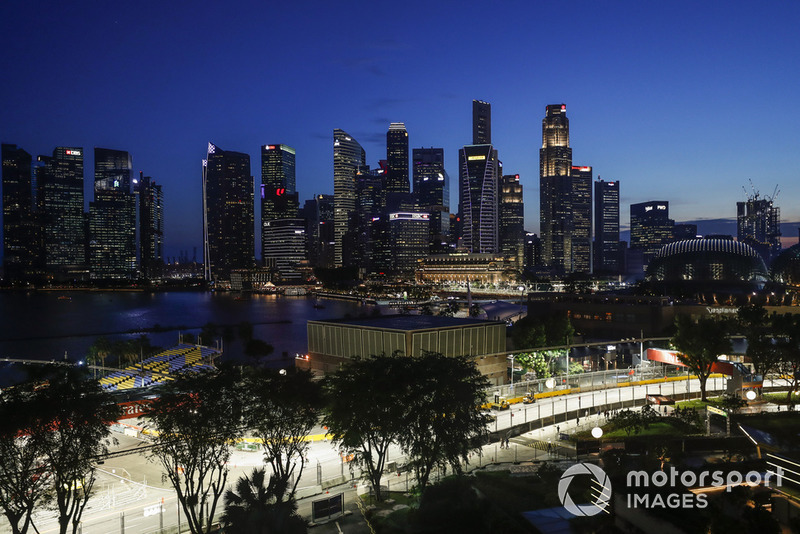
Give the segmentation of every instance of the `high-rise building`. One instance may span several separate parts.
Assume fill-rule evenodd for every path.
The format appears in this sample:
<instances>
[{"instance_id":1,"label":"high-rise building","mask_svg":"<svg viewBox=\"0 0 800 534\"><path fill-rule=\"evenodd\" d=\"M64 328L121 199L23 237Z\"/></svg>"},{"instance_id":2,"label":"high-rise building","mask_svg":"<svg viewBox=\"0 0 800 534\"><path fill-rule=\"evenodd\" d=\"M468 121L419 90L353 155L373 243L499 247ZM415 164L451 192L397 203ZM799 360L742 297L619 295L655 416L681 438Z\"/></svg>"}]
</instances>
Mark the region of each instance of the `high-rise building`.
<instances>
[{"instance_id":1,"label":"high-rise building","mask_svg":"<svg viewBox=\"0 0 800 534\"><path fill-rule=\"evenodd\" d=\"M89 218L89 265L91 278L98 280L131 280L135 278L137 270L136 249L136 221L135 198L131 188L132 182L132 163L130 153L123 151L95 147L94 154L95 162L94 201L90 203Z\"/></svg>"},{"instance_id":2,"label":"high-rise building","mask_svg":"<svg viewBox=\"0 0 800 534\"><path fill-rule=\"evenodd\" d=\"M477 100L473 100L473 145L492 144L491 127L491 105L487 102Z\"/></svg>"},{"instance_id":3,"label":"high-rise building","mask_svg":"<svg viewBox=\"0 0 800 534\"><path fill-rule=\"evenodd\" d=\"M334 263L335 267L349 266L352 262L348 251L344 245L347 241L351 223L351 219L356 209L356 173L366 166L366 154L360 144L348 134L340 129L335 129L333 133L334 189L334 221L335 255Z\"/></svg>"},{"instance_id":4,"label":"high-rise building","mask_svg":"<svg viewBox=\"0 0 800 534\"><path fill-rule=\"evenodd\" d=\"M665 201L650 201L630 205L630 249L641 252L643 269L645 268L661 247L673 241L674 237L673 233L674 221L669 218L669 203Z\"/></svg>"},{"instance_id":5,"label":"high-rise building","mask_svg":"<svg viewBox=\"0 0 800 534\"><path fill-rule=\"evenodd\" d=\"M389 255L386 249L388 245L385 229L385 218L387 165L385 161L381 161L377 169L362 168L356 175L356 209L353 220L352 227L354 240L348 242L352 255L353 265L357 265L364 273L371 272L384 272L390 269ZM393 193L393 195L404 195L401 193Z\"/></svg>"},{"instance_id":6,"label":"high-rise building","mask_svg":"<svg viewBox=\"0 0 800 534\"><path fill-rule=\"evenodd\" d=\"M307 254L310 263L312 267L333 268L334 264L335 241L334 234L334 195L317 195L305 202L301 216L306 220Z\"/></svg>"},{"instance_id":7,"label":"high-rise building","mask_svg":"<svg viewBox=\"0 0 800 534\"><path fill-rule=\"evenodd\" d=\"M305 259L305 243L306 231L304 223L298 226L298 218L299 201L296 189L296 154L294 149L286 145L278 144L261 146L261 163L262 169L260 197L261 201L261 233L262 255L265 264L277 266L280 275L283 280L298 280L301 276L296 267ZM303 242L298 249L301 236Z\"/></svg>"},{"instance_id":8,"label":"high-rise building","mask_svg":"<svg viewBox=\"0 0 800 534\"><path fill-rule=\"evenodd\" d=\"M503 176L501 183L500 206L500 246L502 254L510 259L516 264L518 269L522 269L524 257L524 239L525 241L523 190L518 174Z\"/></svg>"},{"instance_id":9,"label":"high-rise building","mask_svg":"<svg viewBox=\"0 0 800 534\"><path fill-rule=\"evenodd\" d=\"M594 240L594 258L593 273L617 274L621 272L621 254L619 238L620 230L619 181L607 182L599 179L595 182Z\"/></svg>"},{"instance_id":10,"label":"high-rise building","mask_svg":"<svg viewBox=\"0 0 800 534\"><path fill-rule=\"evenodd\" d=\"M524 268L527 270L534 270L543 266L541 241L536 233L527 232L525 235L524 254Z\"/></svg>"},{"instance_id":11,"label":"high-rise building","mask_svg":"<svg viewBox=\"0 0 800 534\"><path fill-rule=\"evenodd\" d=\"M36 170L38 210L42 220L43 258L48 277L61 281L87 278L86 252L87 247L86 232L86 220L84 214L84 172L82 147L56 147L52 156L39 156Z\"/></svg>"},{"instance_id":12,"label":"high-rise building","mask_svg":"<svg viewBox=\"0 0 800 534\"><path fill-rule=\"evenodd\" d=\"M388 214L390 242L391 260L391 270L398 273L410 274L416 270L420 259L428 256L429 242L429 218L427 213L417 212L393 212Z\"/></svg>"},{"instance_id":13,"label":"high-rise building","mask_svg":"<svg viewBox=\"0 0 800 534\"><path fill-rule=\"evenodd\" d=\"M38 277L40 254L40 233L36 218L33 189L32 156L23 149L11 144L2 144L2 195L3 217L3 261L5 278L12 282L34 282Z\"/></svg>"},{"instance_id":14,"label":"high-rise building","mask_svg":"<svg viewBox=\"0 0 800 534\"><path fill-rule=\"evenodd\" d=\"M459 152L459 212L462 218L462 232L460 246L473 253L496 253L499 249L499 190L500 166L496 150L489 144L464 146Z\"/></svg>"},{"instance_id":15,"label":"high-rise building","mask_svg":"<svg viewBox=\"0 0 800 534\"><path fill-rule=\"evenodd\" d=\"M755 193L744 202L737 202L737 240L753 247L762 257L768 266L781 250L780 209L773 205L773 199L759 198L759 193Z\"/></svg>"},{"instance_id":16,"label":"high-rise building","mask_svg":"<svg viewBox=\"0 0 800 534\"><path fill-rule=\"evenodd\" d=\"M593 178L591 166L572 166L570 176L570 190L569 194L570 210L570 218L569 231L571 244L570 249L570 255L566 260L566 272L576 272L587 273L591 272L592 214L592 182Z\"/></svg>"},{"instance_id":17,"label":"high-rise building","mask_svg":"<svg viewBox=\"0 0 800 534\"><path fill-rule=\"evenodd\" d=\"M391 123L386 137L387 155L388 174L386 182L386 191L392 193L409 193L410 189L409 182L409 146L408 133L404 123Z\"/></svg>"},{"instance_id":18,"label":"high-rise building","mask_svg":"<svg viewBox=\"0 0 800 534\"><path fill-rule=\"evenodd\" d=\"M450 235L449 198L450 194L449 183L449 177L444 167L443 148L416 148L412 150L414 195L420 210L429 213L430 219L430 245L429 250L431 254L438 254L447 252L449 248Z\"/></svg>"},{"instance_id":19,"label":"high-rise building","mask_svg":"<svg viewBox=\"0 0 800 534\"><path fill-rule=\"evenodd\" d=\"M207 280L230 280L231 271L237 269L251 269L255 264L254 245L254 182L250 166L250 155L242 153L223 150L209 142L207 159L204 163L204 173L203 177L205 242L204 258Z\"/></svg>"},{"instance_id":20,"label":"high-rise building","mask_svg":"<svg viewBox=\"0 0 800 534\"><path fill-rule=\"evenodd\" d=\"M140 270L145 280L156 280L162 277L164 263L163 248L164 231L163 220L163 197L162 186L140 172L139 180L134 180L134 187L139 199L139 254Z\"/></svg>"},{"instance_id":21,"label":"high-rise building","mask_svg":"<svg viewBox=\"0 0 800 534\"><path fill-rule=\"evenodd\" d=\"M571 272L572 245L570 229L571 223L571 200L572 184L570 180L570 174L572 170L572 150L569 145L569 121L566 114L566 104L546 106L546 115L542 123L542 147L540 151L540 234L543 250L543 261L557 272Z\"/></svg>"}]
</instances>

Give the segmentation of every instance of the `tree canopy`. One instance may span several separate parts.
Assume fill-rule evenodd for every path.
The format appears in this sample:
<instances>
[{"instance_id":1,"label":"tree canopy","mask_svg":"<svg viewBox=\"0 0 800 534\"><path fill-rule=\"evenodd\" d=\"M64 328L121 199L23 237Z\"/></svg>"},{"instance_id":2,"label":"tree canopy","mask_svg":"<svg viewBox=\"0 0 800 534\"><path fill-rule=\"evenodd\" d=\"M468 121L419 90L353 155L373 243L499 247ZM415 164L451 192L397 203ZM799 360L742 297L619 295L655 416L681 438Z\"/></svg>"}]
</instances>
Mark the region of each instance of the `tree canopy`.
<instances>
[{"instance_id":1,"label":"tree canopy","mask_svg":"<svg viewBox=\"0 0 800 534\"><path fill-rule=\"evenodd\" d=\"M679 314L675 320L676 332L671 341L672 345L680 352L679 359L699 378L702 400L707 400L706 383L711 372L712 366L717 360L719 356L733 350L729 335L730 326L727 321L707 316L701 316L695 323L689 315Z\"/></svg>"}]
</instances>

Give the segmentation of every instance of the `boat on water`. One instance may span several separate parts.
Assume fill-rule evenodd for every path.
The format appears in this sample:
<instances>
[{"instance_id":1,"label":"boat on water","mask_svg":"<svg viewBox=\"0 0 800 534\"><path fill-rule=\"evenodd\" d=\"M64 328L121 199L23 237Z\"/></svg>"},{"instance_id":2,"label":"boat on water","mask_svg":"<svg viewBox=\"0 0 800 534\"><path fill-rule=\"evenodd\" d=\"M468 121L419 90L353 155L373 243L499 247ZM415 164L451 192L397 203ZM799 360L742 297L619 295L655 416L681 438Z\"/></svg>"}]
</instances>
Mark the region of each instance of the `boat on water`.
<instances>
[{"instance_id":1,"label":"boat on water","mask_svg":"<svg viewBox=\"0 0 800 534\"><path fill-rule=\"evenodd\" d=\"M63 300L68 301L72 300L71 296L63 295L58 297L58 300Z\"/></svg>"}]
</instances>

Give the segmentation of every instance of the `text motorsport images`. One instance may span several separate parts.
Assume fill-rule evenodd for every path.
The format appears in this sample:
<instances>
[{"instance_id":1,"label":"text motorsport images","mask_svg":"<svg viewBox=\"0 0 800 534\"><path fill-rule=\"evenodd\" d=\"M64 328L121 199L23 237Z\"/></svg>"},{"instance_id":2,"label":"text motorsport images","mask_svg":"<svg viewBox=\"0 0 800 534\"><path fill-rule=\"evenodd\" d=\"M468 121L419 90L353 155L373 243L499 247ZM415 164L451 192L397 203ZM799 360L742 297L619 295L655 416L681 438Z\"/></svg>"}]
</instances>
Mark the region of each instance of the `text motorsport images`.
<instances>
[{"instance_id":1,"label":"text motorsport images","mask_svg":"<svg viewBox=\"0 0 800 534\"><path fill-rule=\"evenodd\" d=\"M738 471L678 471L673 466L667 471L657 471L650 473L643 471L629 471L626 478L627 491L627 504L629 508L704 508L708 506L706 494L681 491L673 493L637 494L634 488L667 487L678 489L680 484L684 490L690 488L709 488L720 489L724 487L729 493L733 487L745 484L752 486L763 485L770 488L770 480L773 475L776 487L782 487L784 469L777 467L777 472L766 472L750 471L743 475ZM579 463L571 466L562 474L558 486L558 495L561 503L567 511L576 516L591 516L604 512L610 503L612 491L610 479L603 469L591 463ZM595 498L595 503L576 505L567 491L574 477L580 475L589 475L594 478L593 491Z\"/></svg>"}]
</instances>

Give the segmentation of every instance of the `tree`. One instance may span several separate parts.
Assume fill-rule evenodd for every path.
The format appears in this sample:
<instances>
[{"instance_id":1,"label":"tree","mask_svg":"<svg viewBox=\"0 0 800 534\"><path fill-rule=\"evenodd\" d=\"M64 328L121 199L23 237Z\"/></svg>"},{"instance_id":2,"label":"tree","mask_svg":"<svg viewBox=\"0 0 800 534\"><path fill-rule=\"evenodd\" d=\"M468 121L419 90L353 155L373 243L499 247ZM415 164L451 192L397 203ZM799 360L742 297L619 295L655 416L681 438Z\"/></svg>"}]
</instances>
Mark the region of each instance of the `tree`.
<instances>
[{"instance_id":1,"label":"tree","mask_svg":"<svg viewBox=\"0 0 800 534\"><path fill-rule=\"evenodd\" d=\"M747 345L746 354L753 364L755 373L764 376L776 370L780 359L780 352L774 343L773 345L771 332L773 323L764 307L760 305L747 305L739 308L737 315L739 331L746 337Z\"/></svg>"},{"instance_id":2,"label":"tree","mask_svg":"<svg viewBox=\"0 0 800 534\"><path fill-rule=\"evenodd\" d=\"M192 534L211 533L216 506L226 487L232 442L242 434L240 397L241 393L237 373L232 369L226 368L217 372L184 374L166 387L159 398L151 404L151 427L156 430L151 457L163 465L167 478L175 489Z\"/></svg>"},{"instance_id":3,"label":"tree","mask_svg":"<svg viewBox=\"0 0 800 534\"><path fill-rule=\"evenodd\" d=\"M403 431L403 418L407 409L402 403L408 385L392 376L392 369L398 368L398 362L404 358L400 356L381 356L353 361L326 378L325 390L326 400L326 413L323 424L328 427L334 442L343 451L354 456L354 461L361 466L377 500L383 500L380 484L390 444L398 439Z\"/></svg>"},{"instance_id":4,"label":"tree","mask_svg":"<svg viewBox=\"0 0 800 534\"><path fill-rule=\"evenodd\" d=\"M314 381L311 372L291 370L285 374L269 369L257 369L247 378L245 394L250 401L245 410L245 423L263 443L265 460L272 468L273 475L271 480L281 481L280 487L287 491L291 499L294 494L305 466L304 458L310 442L306 439L316 424L322 407L321 386L319 382ZM283 493L274 493L277 501L283 500Z\"/></svg>"},{"instance_id":5,"label":"tree","mask_svg":"<svg viewBox=\"0 0 800 534\"><path fill-rule=\"evenodd\" d=\"M69 530L76 534L95 481L95 463L98 457L108 453L110 424L120 416L120 410L110 395L101 389L99 383L89 379L84 369L70 368L65 370L60 370L49 379L47 385L36 390L30 410L36 419L29 438L39 452L39 460L46 471L58 514L59 532L65 534Z\"/></svg>"},{"instance_id":6,"label":"tree","mask_svg":"<svg viewBox=\"0 0 800 534\"><path fill-rule=\"evenodd\" d=\"M258 362L262 359L270 355L274 350L273 346L260 339L251 338L245 342L244 352L246 356L252 359L256 362Z\"/></svg>"},{"instance_id":7,"label":"tree","mask_svg":"<svg viewBox=\"0 0 800 534\"><path fill-rule=\"evenodd\" d=\"M225 492L225 511L221 518L223 525L232 532L244 534L269 534L274 533L299 534L307 532L306 522L297 513L297 505L294 499L282 500L287 489L284 481L274 477L270 478L268 485L265 485L266 474L265 469L254 468L251 476L244 475L238 479L235 487L237 491L229 490Z\"/></svg>"},{"instance_id":8,"label":"tree","mask_svg":"<svg viewBox=\"0 0 800 534\"><path fill-rule=\"evenodd\" d=\"M447 357L437 353L423 353L421 357L398 359L392 362L392 375L396 381L403 381L409 386L405 398L389 400L405 405L406 410L398 442L413 464L418 486L423 491L434 467L449 465L457 474L461 473L461 463L467 461L470 452L479 448L481 439L486 435L488 418L475 408L484 403L488 381L478 370L474 362L464 357Z\"/></svg>"},{"instance_id":9,"label":"tree","mask_svg":"<svg viewBox=\"0 0 800 534\"><path fill-rule=\"evenodd\" d=\"M536 378L549 378L551 375L549 364L549 360L545 356L543 352L531 352L516 355L516 361L519 362L522 367L528 370L532 370L536 375Z\"/></svg>"},{"instance_id":10,"label":"tree","mask_svg":"<svg viewBox=\"0 0 800 534\"><path fill-rule=\"evenodd\" d=\"M697 376L700 383L702 401L707 401L706 382L711 372L712 367L720 355L733 350L729 336L729 327L727 322L703 315L695 323L688 315L680 314L675 319L676 332L671 341L672 345L680 352L678 356L682 363L688 367Z\"/></svg>"},{"instance_id":11,"label":"tree","mask_svg":"<svg viewBox=\"0 0 800 534\"><path fill-rule=\"evenodd\" d=\"M99 361L104 371L106 360L113 350L113 344L106 336L99 336L89 348L87 352L86 361L91 365L97 365L98 361Z\"/></svg>"},{"instance_id":12,"label":"tree","mask_svg":"<svg viewBox=\"0 0 800 534\"><path fill-rule=\"evenodd\" d=\"M48 503L50 496L47 492L49 485L49 474L41 462L42 444L31 436L38 423L37 418L32 409L36 395L32 382L6 389L0 396L0 505L12 529L13 534L25 534L32 525L32 512L37 508L41 508Z\"/></svg>"},{"instance_id":13,"label":"tree","mask_svg":"<svg viewBox=\"0 0 800 534\"><path fill-rule=\"evenodd\" d=\"M773 331L775 336L776 350L779 355L779 361L777 365L777 369L780 375L788 384L787 400L790 407L794 405L792 394L800 388L800 318L791 314L773 316Z\"/></svg>"}]
</instances>

